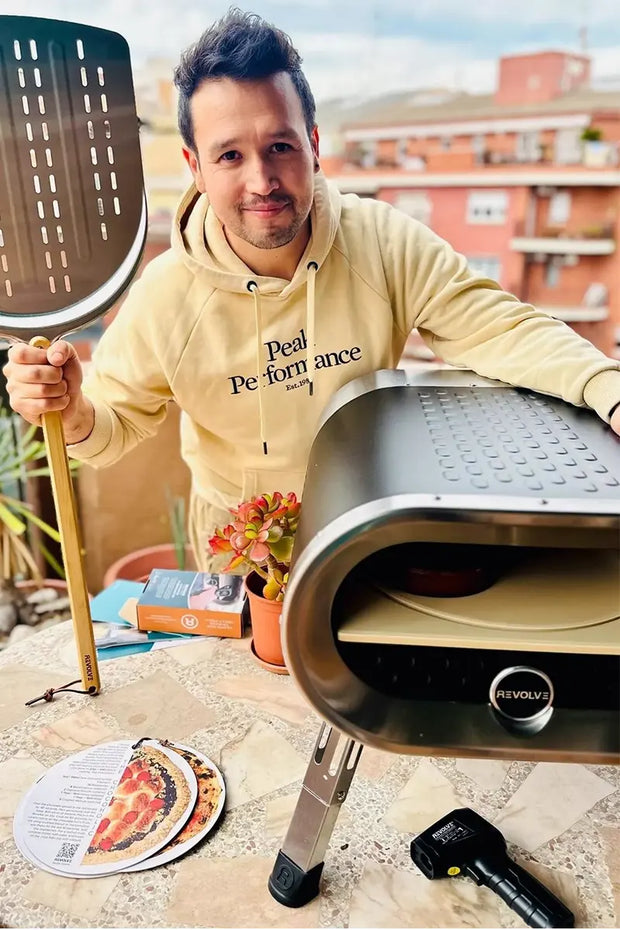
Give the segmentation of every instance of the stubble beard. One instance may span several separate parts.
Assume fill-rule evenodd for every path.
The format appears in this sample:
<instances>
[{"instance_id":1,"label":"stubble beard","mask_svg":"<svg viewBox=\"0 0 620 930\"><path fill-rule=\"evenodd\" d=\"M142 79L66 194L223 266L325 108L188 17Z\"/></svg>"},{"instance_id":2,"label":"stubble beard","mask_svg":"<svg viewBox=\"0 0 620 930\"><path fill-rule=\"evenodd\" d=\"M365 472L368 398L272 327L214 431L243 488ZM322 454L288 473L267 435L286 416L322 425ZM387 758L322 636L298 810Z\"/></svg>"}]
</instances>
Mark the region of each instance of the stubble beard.
<instances>
[{"instance_id":1,"label":"stubble beard","mask_svg":"<svg viewBox=\"0 0 620 930\"><path fill-rule=\"evenodd\" d=\"M263 249L273 249L282 247L293 241L306 221L308 214L303 213L296 202L290 201L290 207L293 213L293 217L290 223L284 227L275 225L270 229L260 233L252 229L243 210L238 209L238 228L230 230L246 242L256 248Z\"/></svg>"}]
</instances>

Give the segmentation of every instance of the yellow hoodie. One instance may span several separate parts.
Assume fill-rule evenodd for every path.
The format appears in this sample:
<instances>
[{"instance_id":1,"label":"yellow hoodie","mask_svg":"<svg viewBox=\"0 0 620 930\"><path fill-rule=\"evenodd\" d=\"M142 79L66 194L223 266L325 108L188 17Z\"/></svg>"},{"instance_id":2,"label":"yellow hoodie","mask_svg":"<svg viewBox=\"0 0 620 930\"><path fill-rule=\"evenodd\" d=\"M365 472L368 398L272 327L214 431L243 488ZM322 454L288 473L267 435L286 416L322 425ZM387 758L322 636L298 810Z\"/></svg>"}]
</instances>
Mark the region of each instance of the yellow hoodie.
<instances>
[{"instance_id":1,"label":"yellow hoodie","mask_svg":"<svg viewBox=\"0 0 620 930\"><path fill-rule=\"evenodd\" d=\"M182 409L181 452L191 471L195 492L212 507L227 508L256 492L302 490L307 458L320 413L336 390L359 375L397 365L409 332L416 326L434 352L451 364L468 367L483 375L564 398L576 405L590 405L604 420L620 398L620 363L603 355L564 324L536 311L468 269L465 259L428 228L385 203L342 194L319 173L311 215L312 235L292 280L257 276L231 251L220 224L204 196L191 187L180 204L173 231L172 248L149 263L97 347L84 389L95 408L95 426L88 439L68 447L69 454L97 467L110 464L159 427L171 399Z\"/></svg>"}]
</instances>

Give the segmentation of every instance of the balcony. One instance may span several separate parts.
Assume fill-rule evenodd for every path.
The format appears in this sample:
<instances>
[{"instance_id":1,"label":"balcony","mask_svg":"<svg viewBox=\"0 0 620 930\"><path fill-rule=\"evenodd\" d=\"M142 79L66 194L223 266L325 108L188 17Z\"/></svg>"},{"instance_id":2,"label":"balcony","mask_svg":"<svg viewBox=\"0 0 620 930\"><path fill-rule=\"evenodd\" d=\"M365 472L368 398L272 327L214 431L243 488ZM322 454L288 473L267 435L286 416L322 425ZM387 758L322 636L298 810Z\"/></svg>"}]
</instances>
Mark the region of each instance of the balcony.
<instances>
[{"instance_id":1,"label":"balcony","mask_svg":"<svg viewBox=\"0 0 620 930\"><path fill-rule=\"evenodd\" d=\"M594 224L580 229L552 226L545 227L531 234L526 233L524 223L520 222L515 225L514 235L510 242L510 247L515 251L526 253L573 255L609 255L614 253L616 247L613 224Z\"/></svg>"}]
</instances>

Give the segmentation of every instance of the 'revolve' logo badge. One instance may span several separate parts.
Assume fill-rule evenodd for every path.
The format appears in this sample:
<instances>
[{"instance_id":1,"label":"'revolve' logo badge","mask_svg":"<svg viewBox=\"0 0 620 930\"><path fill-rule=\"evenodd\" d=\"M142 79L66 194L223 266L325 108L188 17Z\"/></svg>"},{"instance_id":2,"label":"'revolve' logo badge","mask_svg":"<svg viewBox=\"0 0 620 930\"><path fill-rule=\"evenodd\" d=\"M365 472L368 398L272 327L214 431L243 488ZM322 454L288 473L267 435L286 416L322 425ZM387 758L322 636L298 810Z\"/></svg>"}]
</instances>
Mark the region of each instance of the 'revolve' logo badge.
<instances>
[{"instance_id":1,"label":"'revolve' logo badge","mask_svg":"<svg viewBox=\"0 0 620 930\"><path fill-rule=\"evenodd\" d=\"M489 697L491 704L502 717L515 722L528 723L551 713L554 696L552 680L541 670L526 666L516 666L504 669L496 675L489 689Z\"/></svg>"},{"instance_id":2,"label":"'revolve' logo badge","mask_svg":"<svg viewBox=\"0 0 620 930\"><path fill-rule=\"evenodd\" d=\"M497 698L536 700L548 700L550 696L549 691L526 691L524 690L518 691L498 689L494 692Z\"/></svg>"}]
</instances>

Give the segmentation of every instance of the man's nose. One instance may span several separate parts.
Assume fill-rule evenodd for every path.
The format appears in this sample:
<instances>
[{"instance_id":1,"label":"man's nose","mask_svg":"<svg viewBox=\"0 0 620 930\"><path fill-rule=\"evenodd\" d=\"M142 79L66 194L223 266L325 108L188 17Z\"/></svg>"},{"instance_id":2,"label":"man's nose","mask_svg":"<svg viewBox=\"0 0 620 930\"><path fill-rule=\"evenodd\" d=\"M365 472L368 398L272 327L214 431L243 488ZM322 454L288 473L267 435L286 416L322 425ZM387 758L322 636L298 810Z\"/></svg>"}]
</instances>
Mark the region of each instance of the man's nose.
<instances>
[{"instance_id":1,"label":"man's nose","mask_svg":"<svg viewBox=\"0 0 620 930\"><path fill-rule=\"evenodd\" d=\"M246 181L247 192L262 196L267 196L279 187L279 181L274 175L272 168L267 162L261 159L255 159L248 167L248 175Z\"/></svg>"}]
</instances>

